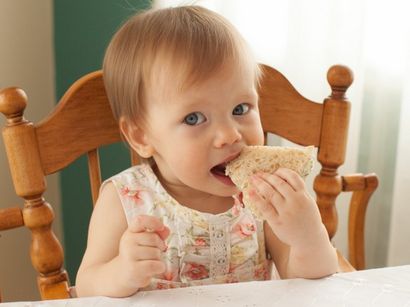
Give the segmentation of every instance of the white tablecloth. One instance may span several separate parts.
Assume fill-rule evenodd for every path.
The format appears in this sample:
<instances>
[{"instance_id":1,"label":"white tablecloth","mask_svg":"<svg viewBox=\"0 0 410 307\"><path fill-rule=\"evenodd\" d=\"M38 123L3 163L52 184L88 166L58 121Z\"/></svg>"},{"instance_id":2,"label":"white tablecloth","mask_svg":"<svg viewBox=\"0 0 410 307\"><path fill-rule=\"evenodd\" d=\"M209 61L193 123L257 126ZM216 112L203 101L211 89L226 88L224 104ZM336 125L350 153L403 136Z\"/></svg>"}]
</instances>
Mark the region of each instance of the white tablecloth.
<instances>
[{"instance_id":1,"label":"white tablecloth","mask_svg":"<svg viewBox=\"0 0 410 307\"><path fill-rule=\"evenodd\" d=\"M114 306L153 307L165 306L169 307L202 306L210 307L227 306L243 307L270 306L324 306L328 307L345 306L386 306L391 307L410 306L410 265L337 274L323 279L315 280L294 279L274 281L260 281L195 287L167 290L161 290L146 292L141 292L129 298L118 299L103 297L94 297L63 300L32 302L17 302L0 304L2 306L25 306L30 307L39 306L43 307L54 306Z\"/></svg>"}]
</instances>

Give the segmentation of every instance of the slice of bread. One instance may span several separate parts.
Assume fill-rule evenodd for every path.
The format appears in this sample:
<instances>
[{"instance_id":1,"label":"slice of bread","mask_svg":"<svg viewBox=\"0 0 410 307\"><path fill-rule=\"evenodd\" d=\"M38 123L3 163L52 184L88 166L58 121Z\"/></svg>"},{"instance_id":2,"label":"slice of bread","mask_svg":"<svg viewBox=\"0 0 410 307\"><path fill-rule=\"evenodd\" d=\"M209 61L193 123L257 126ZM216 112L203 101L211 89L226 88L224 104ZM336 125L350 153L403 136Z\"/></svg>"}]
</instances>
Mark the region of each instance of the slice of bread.
<instances>
[{"instance_id":1,"label":"slice of bread","mask_svg":"<svg viewBox=\"0 0 410 307\"><path fill-rule=\"evenodd\" d=\"M259 171L270 173L274 173L280 167L288 168L298 173L303 179L311 172L313 165L313 154L314 146L310 146L302 148L270 146L248 146L243 149L239 157L228 163L226 167L225 173L243 193L243 201L245 206L249 207L254 214L260 218L261 216L253 206L249 202L249 198L247 194L247 188L249 184L249 177Z\"/></svg>"}]
</instances>

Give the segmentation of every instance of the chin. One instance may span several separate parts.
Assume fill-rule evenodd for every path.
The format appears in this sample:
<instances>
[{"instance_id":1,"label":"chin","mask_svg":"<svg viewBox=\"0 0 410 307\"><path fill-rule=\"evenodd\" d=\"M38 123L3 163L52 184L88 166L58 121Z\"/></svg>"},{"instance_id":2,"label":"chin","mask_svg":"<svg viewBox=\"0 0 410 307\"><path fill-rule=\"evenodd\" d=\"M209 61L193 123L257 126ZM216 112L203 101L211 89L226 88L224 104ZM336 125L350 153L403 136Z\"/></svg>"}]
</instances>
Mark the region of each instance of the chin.
<instances>
[{"instance_id":1,"label":"chin","mask_svg":"<svg viewBox=\"0 0 410 307\"><path fill-rule=\"evenodd\" d=\"M218 193L213 194L222 197L232 197L232 196L237 194L241 191L235 186L227 187L226 186L219 189L218 188Z\"/></svg>"}]
</instances>

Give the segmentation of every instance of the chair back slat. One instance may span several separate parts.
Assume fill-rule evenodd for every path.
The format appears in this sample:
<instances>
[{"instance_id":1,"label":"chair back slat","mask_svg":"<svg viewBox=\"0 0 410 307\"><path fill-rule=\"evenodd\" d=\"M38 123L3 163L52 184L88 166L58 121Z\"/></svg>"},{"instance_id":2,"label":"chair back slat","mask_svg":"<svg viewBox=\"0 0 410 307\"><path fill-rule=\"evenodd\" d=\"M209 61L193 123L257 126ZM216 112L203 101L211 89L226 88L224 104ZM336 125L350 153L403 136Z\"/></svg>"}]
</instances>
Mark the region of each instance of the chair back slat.
<instances>
[{"instance_id":1,"label":"chair back slat","mask_svg":"<svg viewBox=\"0 0 410 307\"><path fill-rule=\"evenodd\" d=\"M36 125L36 132L42 165L45 175L53 173L62 169L79 157L95 148L121 141L118 125L112 113L105 90L101 71L97 71L84 76L73 84L63 97L53 112L47 118ZM73 144L73 146L67 146L67 144Z\"/></svg>"},{"instance_id":2,"label":"chair back slat","mask_svg":"<svg viewBox=\"0 0 410 307\"><path fill-rule=\"evenodd\" d=\"M89 175L92 197L93 203L93 207L94 207L98 198L100 186L101 186L101 174L100 161L99 156L98 149L90 150L87 154L88 158L88 163Z\"/></svg>"},{"instance_id":3,"label":"chair back slat","mask_svg":"<svg viewBox=\"0 0 410 307\"><path fill-rule=\"evenodd\" d=\"M306 146L309 145L319 146L321 129L322 109L322 104L313 102L303 97L282 74L273 68L265 65L261 65L263 76L258 90L259 98L259 105L262 124L264 131L283 137L297 144Z\"/></svg>"},{"instance_id":4,"label":"chair back slat","mask_svg":"<svg viewBox=\"0 0 410 307\"><path fill-rule=\"evenodd\" d=\"M130 153L131 161L132 166L134 166L140 163L140 158L139 156L134 150L130 149Z\"/></svg>"}]
</instances>

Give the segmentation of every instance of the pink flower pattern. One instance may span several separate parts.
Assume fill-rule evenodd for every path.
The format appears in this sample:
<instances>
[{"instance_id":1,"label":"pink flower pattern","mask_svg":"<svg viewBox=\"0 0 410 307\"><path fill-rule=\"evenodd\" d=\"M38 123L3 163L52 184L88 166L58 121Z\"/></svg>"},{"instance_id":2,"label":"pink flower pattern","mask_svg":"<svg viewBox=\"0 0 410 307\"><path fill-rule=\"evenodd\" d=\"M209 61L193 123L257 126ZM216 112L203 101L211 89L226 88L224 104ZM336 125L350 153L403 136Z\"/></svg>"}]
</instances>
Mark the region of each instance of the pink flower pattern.
<instances>
[{"instance_id":1,"label":"pink flower pattern","mask_svg":"<svg viewBox=\"0 0 410 307\"><path fill-rule=\"evenodd\" d=\"M165 289L195 285L210 284L225 282L234 282L269 279L268 263L264 255L263 229L248 209L244 208L241 194L235 195L232 209L221 214L221 218L229 222L229 227L225 231L229 232L225 238L230 238L230 257L229 270L225 275L211 276L210 265L211 258L210 253L211 248L210 225L206 216L201 213L178 204L162 187L151 168L147 165L137 165L109 179L113 181L118 191L128 222L140 214L151 214L162 219L171 232L166 241L168 248L162 255L167 268L165 272L156 276L144 290Z\"/></svg>"},{"instance_id":2,"label":"pink flower pattern","mask_svg":"<svg viewBox=\"0 0 410 307\"><path fill-rule=\"evenodd\" d=\"M252 235L256 230L256 226L252 223L244 223L246 224L241 224L239 225L240 231L243 237L246 237Z\"/></svg>"},{"instance_id":3,"label":"pink flower pattern","mask_svg":"<svg viewBox=\"0 0 410 307\"><path fill-rule=\"evenodd\" d=\"M137 190L132 190L127 186L125 186L121 188L121 195L122 195L128 198L133 202L138 205L142 205L143 203L143 195L145 191L136 189Z\"/></svg>"},{"instance_id":4,"label":"pink flower pattern","mask_svg":"<svg viewBox=\"0 0 410 307\"><path fill-rule=\"evenodd\" d=\"M257 228L253 220L252 220L247 217L242 218L237 224L234 225L232 229L233 233L237 235L242 238L244 238L248 237L252 235L256 232Z\"/></svg>"},{"instance_id":5,"label":"pink flower pattern","mask_svg":"<svg viewBox=\"0 0 410 307\"><path fill-rule=\"evenodd\" d=\"M190 278L190 279L195 280L203 279L209 277L209 273L206 267L203 265L195 263L187 263L185 268L184 270L184 274Z\"/></svg>"},{"instance_id":6,"label":"pink flower pattern","mask_svg":"<svg viewBox=\"0 0 410 307\"><path fill-rule=\"evenodd\" d=\"M195 245L198 246L206 246L206 240L203 238L196 238L195 241Z\"/></svg>"}]
</instances>

